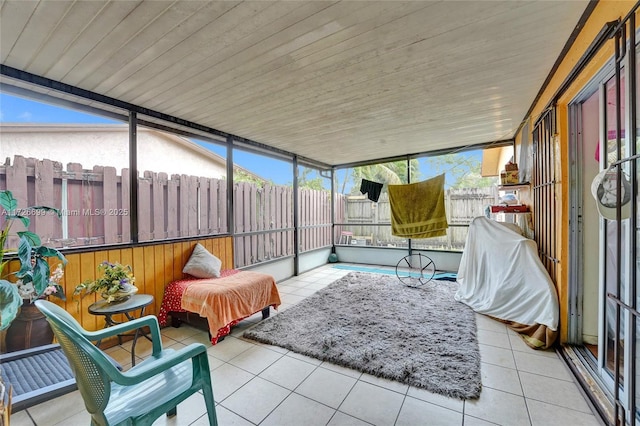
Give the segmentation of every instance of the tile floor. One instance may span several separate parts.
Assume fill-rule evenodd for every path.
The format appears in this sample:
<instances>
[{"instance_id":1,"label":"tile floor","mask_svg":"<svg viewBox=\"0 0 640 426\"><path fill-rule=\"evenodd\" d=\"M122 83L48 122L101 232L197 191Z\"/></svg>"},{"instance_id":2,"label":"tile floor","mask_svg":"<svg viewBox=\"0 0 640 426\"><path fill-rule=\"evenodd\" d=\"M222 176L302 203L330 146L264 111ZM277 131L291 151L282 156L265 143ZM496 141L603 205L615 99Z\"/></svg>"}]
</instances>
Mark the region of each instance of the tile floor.
<instances>
[{"instance_id":1,"label":"tile floor","mask_svg":"<svg viewBox=\"0 0 640 426\"><path fill-rule=\"evenodd\" d=\"M460 401L309 358L278 347L259 344L241 337L243 331L260 320L259 313L239 324L225 340L208 348L219 422L221 426L233 425L296 426L319 425L459 425L470 426L493 425L601 425L599 417L595 415L565 365L554 351L535 351L526 346L518 336L498 322L477 314L478 332L482 363L482 393L478 400ZM78 391L16 413L11 418L11 426L87 425L90 421ZM349 272L327 265L278 284L283 304L280 309L285 309ZM178 406L178 416L170 419L163 415L153 425L188 425L199 426L207 424L203 400L199 393ZM178 347L194 342L208 343L206 333L187 326L178 329L164 328L162 332L164 346ZM111 355L126 367L130 359L130 343L107 350ZM137 356L143 357L151 351L148 342L143 339L138 341Z\"/></svg>"}]
</instances>

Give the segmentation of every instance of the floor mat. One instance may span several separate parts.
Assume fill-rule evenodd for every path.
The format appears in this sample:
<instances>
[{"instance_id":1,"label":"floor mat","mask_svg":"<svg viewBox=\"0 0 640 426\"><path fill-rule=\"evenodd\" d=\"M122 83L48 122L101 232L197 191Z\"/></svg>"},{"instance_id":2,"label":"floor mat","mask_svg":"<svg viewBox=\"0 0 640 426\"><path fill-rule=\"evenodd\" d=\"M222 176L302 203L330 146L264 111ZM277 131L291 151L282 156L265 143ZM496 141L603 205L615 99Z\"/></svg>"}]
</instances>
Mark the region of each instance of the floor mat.
<instances>
[{"instance_id":1,"label":"floor mat","mask_svg":"<svg viewBox=\"0 0 640 426\"><path fill-rule=\"evenodd\" d=\"M1 371L5 385L12 387L12 411L16 412L59 396L77 389L76 383L66 357L59 345L54 344L5 354L0 357Z\"/></svg>"}]
</instances>

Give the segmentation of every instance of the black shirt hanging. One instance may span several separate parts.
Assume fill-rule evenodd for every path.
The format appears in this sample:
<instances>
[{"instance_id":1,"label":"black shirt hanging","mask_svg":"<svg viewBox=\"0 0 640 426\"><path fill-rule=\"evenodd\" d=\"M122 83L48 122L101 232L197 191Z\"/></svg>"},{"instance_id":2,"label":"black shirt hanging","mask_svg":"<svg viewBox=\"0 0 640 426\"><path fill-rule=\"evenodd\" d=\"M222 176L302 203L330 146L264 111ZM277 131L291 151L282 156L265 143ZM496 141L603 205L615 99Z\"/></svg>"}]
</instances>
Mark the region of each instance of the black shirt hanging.
<instances>
[{"instance_id":1,"label":"black shirt hanging","mask_svg":"<svg viewBox=\"0 0 640 426\"><path fill-rule=\"evenodd\" d=\"M378 202L383 186L383 184L367 180L368 179L362 179L360 190L361 193L363 194L367 193L369 200L376 202Z\"/></svg>"}]
</instances>

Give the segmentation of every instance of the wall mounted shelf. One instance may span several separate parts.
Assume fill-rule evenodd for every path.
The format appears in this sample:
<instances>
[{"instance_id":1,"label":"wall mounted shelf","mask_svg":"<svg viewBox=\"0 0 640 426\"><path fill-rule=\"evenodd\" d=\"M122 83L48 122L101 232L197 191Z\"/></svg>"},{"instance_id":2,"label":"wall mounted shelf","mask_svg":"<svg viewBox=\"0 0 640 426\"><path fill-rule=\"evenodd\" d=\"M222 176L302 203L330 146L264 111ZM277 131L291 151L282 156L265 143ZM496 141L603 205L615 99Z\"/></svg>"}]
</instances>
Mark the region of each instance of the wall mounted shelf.
<instances>
[{"instance_id":1,"label":"wall mounted shelf","mask_svg":"<svg viewBox=\"0 0 640 426\"><path fill-rule=\"evenodd\" d=\"M497 187L499 191L518 190L526 189L530 189L530 183L528 182L521 182L523 183L513 184L500 185Z\"/></svg>"}]
</instances>

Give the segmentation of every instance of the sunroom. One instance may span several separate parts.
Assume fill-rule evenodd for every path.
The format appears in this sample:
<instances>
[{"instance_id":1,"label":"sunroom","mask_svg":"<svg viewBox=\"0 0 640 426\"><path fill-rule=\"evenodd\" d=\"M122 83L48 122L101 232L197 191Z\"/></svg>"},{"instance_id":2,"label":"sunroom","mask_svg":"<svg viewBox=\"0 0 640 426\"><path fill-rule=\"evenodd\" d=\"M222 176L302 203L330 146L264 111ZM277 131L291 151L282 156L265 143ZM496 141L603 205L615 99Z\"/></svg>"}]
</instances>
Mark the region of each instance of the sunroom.
<instances>
[{"instance_id":1,"label":"sunroom","mask_svg":"<svg viewBox=\"0 0 640 426\"><path fill-rule=\"evenodd\" d=\"M431 1L329 2L227 1L4 1L0 7L0 191L10 190L20 206L45 205L59 209L61 216L31 217L31 229L68 259L61 282L68 300L52 299L89 331L103 328L103 318L90 312L95 297L72 298L77 283L95 279L103 260L131 266L140 293L153 296L144 313L159 315L167 285L184 278L183 270L197 242L221 260L222 269L266 273L276 280L282 302L274 318L352 271L397 278L397 266L405 256L421 255L432 261L435 277L456 279L471 222L478 216L516 224L537 244L537 256L557 291L560 318L556 343L548 350L533 350L505 324L476 313L482 385L478 399L452 398L247 339L242 334L262 320L259 313L238 323L227 338L213 345L205 332L189 326L161 328L164 344L180 347L197 340L207 345L219 424L630 424L637 421L636 357L638 238L636 102L636 3L601 1L446 2ZM425 239L400 237L393 232L388 186L412 184L445 174L446 235ZM13 425L85 424L90 420L77 390L13 412ZM101 346L126 369L151 354L149 342L126 339ZM628 190L602 215L591 192L591 183L601 171L613 171L612 186ZM205 404L193 397L178 406L178 417L161 417L155 424L206 424ZM518 165L517 185L504 185L499 174L510 161ZM365 182L383 185L375 201L362 189ZM491 209L512 198L526 211ZM20 269L16 259L8 263L9 274Z\"/></svg>"}]
</instances>

